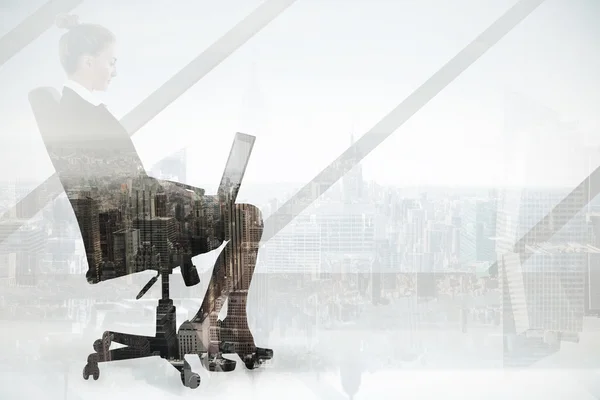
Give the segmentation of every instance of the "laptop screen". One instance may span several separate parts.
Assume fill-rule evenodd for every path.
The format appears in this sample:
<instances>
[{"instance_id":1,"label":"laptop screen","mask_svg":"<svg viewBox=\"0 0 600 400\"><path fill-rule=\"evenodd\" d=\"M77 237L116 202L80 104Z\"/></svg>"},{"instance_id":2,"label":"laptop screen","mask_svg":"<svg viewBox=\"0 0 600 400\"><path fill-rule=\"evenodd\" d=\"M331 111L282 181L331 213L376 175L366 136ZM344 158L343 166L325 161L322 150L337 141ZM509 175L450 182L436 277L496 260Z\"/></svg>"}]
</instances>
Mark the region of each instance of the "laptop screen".
<instances>
[{"instance_id":1,"label":"laptop screen","mask_svg":"<svg viewBox=\"0 0 600 400\"><path fill-rule=\"evenodd\" d=\"M253 136L241 133L236 133L234 140L221 181L219 188L219 193L228 196L231 201L235 202L253 147L256 138Z\"/></svg>"}]
</instances>

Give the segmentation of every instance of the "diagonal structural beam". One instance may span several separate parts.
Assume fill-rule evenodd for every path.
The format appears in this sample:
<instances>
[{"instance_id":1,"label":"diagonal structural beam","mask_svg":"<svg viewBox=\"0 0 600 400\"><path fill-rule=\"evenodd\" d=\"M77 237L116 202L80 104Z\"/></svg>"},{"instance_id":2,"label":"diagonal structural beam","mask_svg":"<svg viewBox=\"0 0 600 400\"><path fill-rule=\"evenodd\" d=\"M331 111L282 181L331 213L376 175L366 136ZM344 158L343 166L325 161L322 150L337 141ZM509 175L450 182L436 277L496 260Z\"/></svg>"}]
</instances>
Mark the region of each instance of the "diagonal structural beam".
<instances>
[{"instance_id":1,"label":"diagonal structural beam","mask_svg":"<svg viewBox=\"0 0 600 400\"><path fill-rule=\"evenodd\" d=\"M511 8L432 76L341 155L307 184L303 188L266 220L263 241L267 241L275 235L315 201L322 193L328 189L356 165L447 86L517 25L537 8L545 0L521 0Z\"/></svg>"},{"instance_id":2,"label":"diagonal structural beam","mask_svg":"<svg viewBox=\"0 0 600 400\"><path fill-rule=\"evenodd\" d=\"M186 66L122 119L122 123L132 135L189 89L265 26L293 4L297 0L268 0L262 4ZM0 217L1 221L16 208L21 209L23 218L29 219L36 215L43 207L62 193L63 189L58 177L55 173ZM21 227L18 223L0 230L0 243L4 242L9 236Z\"/></svg>"},{"instance_id":3,"label":"diagonal structural beam","mask_svg":"<svg viewBox=\"0 0 600 400\"><path fill-rule=\"evenodd\" d=\"M520 253L522 264L530 258L532 254L527 251L527 245L548 241L555 233L559 231L589 203L593 199L600 193L600 167L598 167L576 187L562 200L542 219L533 227L515 244L514 253ZM495 275L498 273L498 263L496 262L489 269L490 274Z\"/></svg>"},{"instance_id":4,"label":"diagonal structural beam","mask_svg":"<svg viewBox=\"0 0 600 400\"><path fill-rule=\"evenodd\" d=\"M545 242L551 239L554 234L559 231L589 203L600 191L600 169L596 169L591 175L587 177L563 199L542 219L523 236L515 245L514 251L521 253L522 257L526 254L527 260L530 255L526 250L526 246L541 242Z\"/></svg>"},{"instance_id":5,"label":"diagonal structural beam","mask_svg":"<svg viewBox=\"0 0 600 400\"><path fill-rule=\"evenodd\" d=\"M77 7L84 0L50 0L28 17L16 27L0 38L0 66L1 66L32 42L53 25L57 14L66 13Z\"/></svg>"}]
</instances>

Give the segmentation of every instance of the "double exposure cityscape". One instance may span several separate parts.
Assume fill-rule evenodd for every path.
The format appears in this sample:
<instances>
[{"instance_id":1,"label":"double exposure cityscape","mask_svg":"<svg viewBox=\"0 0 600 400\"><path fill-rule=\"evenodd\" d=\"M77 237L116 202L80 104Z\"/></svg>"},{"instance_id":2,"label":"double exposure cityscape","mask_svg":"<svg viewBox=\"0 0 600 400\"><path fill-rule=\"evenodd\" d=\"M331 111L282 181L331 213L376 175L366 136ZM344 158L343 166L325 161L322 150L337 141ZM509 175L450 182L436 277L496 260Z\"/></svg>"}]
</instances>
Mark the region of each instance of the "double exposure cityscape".
<instances>
[{"instance_id":1,"label":"double exposure cityscape","mask_svg":"<svg viewBox=\"0 0 600 400\"><path fill-rule=\"evenodd\" d=\"M358 400L375 399L600 399L600 148L598 114L597 2L525 0L426 2L267 0L208 2L139 2L72 0L0 1L0 78L0 102L0 400L240 399Z\"/></svg>"}]
</instances>

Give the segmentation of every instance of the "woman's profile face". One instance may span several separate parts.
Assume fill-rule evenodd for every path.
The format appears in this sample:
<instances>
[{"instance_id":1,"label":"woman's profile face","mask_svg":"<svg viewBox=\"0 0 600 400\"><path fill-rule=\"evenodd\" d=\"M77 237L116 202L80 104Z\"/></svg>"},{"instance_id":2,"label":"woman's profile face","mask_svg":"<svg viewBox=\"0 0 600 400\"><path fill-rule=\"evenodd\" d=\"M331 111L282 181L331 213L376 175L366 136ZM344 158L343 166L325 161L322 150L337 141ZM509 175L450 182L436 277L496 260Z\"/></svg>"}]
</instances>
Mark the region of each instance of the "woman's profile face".
<instances>
[{"instance_id":1,"label":"woman's profile face","mask_svg":"<svg viewBox=\"0 0 600 400\"><path fill-rule=\"evenodd\" d=\"M102 91L106 91L112 79L117 76L116 69L115 43L111 43L110 45L106 46L104 50L94 57L90 58L87 64L92 80L93 90Z\"/></svg>"}]
</instances>

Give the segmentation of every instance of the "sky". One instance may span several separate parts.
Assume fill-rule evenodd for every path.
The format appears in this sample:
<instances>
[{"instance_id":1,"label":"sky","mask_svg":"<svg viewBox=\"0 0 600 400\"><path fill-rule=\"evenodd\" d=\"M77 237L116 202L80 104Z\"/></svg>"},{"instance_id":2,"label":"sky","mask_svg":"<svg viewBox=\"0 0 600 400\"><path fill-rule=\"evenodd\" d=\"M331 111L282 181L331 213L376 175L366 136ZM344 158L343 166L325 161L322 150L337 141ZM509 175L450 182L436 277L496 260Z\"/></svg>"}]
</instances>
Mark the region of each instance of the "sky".
<instances>
[{"instance_id":1,"label":"sky","mask_svg":"<svg viewBox=\"0 0 600 400\"><path fill-rule=\"evenodd\" d=\"M511 6L515 0L369 0L299 0L133 136L147 169L166 155L187 146L189 184L216 184L220 179L235 132L254 134L257 139L243 184L309 181L350 145L350 136L360 137ZM365 177L387 185L487 185L514 184L576 186L587 174L582 140L600 146L600 125L598 121L600 56L598 51L600 6L592 0L548 0L369 155L362 162ZM73 11L84 22L101 23L118 36L118 76L103 98L115 115L120 118L262 2L253 0L193 1L130 1L106 0L100 3L87 1ZM27 102L26 92L37 86L61 87L65 79L58 60L57 43L62 32L53 27L0 68L1 105L0 126L4 143L0 150L0 180L14 178L43 182L53 171ZM564 140L558 127L531 117L531 109L506 105L506 93L515 93L530 100L531 108L548 107L562 120L579 124L572 140ZM0 12L3 22L0 34L7 31L44 2L33 0L4 7ZM521 127L507 133L506 119L533 118L538 128ZM592 166L600 165L600 152L595 150Z\"/></svg>"}]
</instances>

